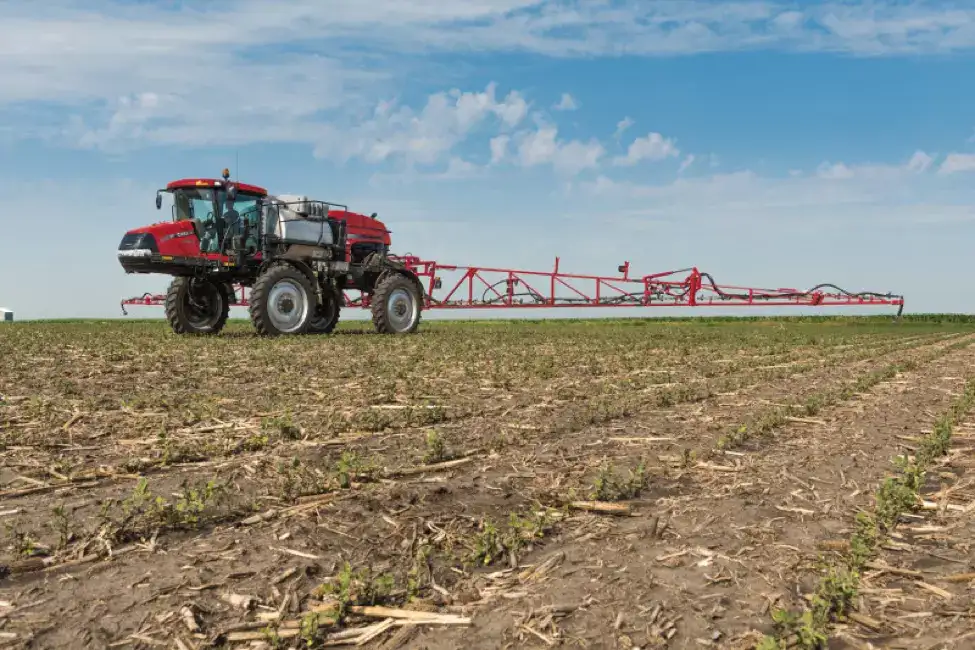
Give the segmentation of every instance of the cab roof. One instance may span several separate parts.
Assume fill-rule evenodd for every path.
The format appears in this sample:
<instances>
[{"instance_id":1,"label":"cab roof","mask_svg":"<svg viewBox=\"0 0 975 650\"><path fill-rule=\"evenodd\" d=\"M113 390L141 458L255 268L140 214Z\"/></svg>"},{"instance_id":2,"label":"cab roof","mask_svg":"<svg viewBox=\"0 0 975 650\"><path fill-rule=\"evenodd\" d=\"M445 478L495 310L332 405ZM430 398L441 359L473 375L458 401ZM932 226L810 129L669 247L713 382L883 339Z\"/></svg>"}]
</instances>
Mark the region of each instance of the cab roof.
<instances>
[{"instance_id":1,"label":"cab roof","mask_svg":"<svg viewBox=\"0 0 975 650\"><path fill-rule=\"evenodd\" d=\"M193 178L187 178L173 181L167 184L166 189L169 190L185 188L206 188L223 187L229 183L221 179ZM261 187L244 183L233 181L239 192L267 196L267 190Z\"/></svg>"}]
</instances>

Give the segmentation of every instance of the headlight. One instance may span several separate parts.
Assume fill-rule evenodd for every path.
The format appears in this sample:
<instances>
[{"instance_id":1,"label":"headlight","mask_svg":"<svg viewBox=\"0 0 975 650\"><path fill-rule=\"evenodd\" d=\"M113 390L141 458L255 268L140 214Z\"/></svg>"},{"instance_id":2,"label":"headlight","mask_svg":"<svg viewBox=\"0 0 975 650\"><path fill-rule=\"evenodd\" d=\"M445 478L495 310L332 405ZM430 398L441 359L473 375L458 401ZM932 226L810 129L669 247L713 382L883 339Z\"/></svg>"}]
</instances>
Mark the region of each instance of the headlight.
<instances>
[{"instance_id":1,"label":"headlight","mask_svg":"<svg viewBox=\"0 0 975 650\"><path fill-rule=\"evenodd\" d=\"M158 253L158 247L154 235L150 233L128 233L122 239L118 248L120 257L123 252L127 252L141 251L133 255L126 255L138 257L144 256L143 251L148 254L154 253Z\"/></svg>"},{"instance_id":2,"label":"headlight","mask_svg":"<svg viewBox=\"0 0 975 650\"><path fill-rule=\"evenodd\" d=\"M151 250L143 248L144 249L139 249L119 250L117 254L119 258L132 258L151 257L153 253Z\"/></svg>"}]
</instances>

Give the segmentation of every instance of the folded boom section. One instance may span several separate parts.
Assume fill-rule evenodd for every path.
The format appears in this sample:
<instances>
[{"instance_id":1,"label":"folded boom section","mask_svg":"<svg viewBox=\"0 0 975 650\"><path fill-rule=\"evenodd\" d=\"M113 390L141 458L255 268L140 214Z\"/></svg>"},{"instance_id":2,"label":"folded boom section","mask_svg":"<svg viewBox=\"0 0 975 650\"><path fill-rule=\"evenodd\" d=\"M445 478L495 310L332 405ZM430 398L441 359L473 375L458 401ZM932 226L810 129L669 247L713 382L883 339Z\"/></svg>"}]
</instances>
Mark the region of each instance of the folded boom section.
<instances>
[{"instance_id":1,"label":"folded boom section","mask_svg":"<svg viewBox=\"0 0 975 650\"><path fill-rule=\"evenodd\" d=\"M831 284L821 284L806 290L788 288L766 289L717 284L711 275L694 267L638 277L631 277L629 262L620 265L617 276L601 276L566 273L560 270L560 261L557 257L552 271L531 271L499 268L445 265L411 256L391 257L416 274L424 287L424 309L488 309L592 307L692 307L709 306L732 307L765 306L897 306L900 316L904 303L903 296L869 291L851 292ZM121 301L124 314L126 305L163 305L164 295L145 294ZM343 296L343 306L369 308L369 295L351 297L347 291ZM249 306L244 287L237 287L231 306Z\"/></svg>"}]
</instances>

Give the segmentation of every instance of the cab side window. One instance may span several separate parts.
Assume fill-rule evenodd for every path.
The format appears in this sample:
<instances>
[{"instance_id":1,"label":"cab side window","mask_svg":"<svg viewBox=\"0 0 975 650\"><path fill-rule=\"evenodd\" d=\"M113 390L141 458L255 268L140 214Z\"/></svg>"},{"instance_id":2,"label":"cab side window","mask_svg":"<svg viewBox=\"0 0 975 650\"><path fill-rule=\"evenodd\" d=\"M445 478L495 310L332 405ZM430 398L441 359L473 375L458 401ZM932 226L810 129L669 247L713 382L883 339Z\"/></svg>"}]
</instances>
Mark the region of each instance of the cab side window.
<instances>
[{"instance_id":1,"label":"cab side window","mask_svg":"<svg viewBox=\"0 0 975 650\"><path fill-rule=\"evenodd\" d=\"M244 247L257 249L258 235L259 214L257 197L243 194L238 194L233 206L235 211L240 215L240 222L238 222L237 231L242 232L243 223L246 222L248 227L248 237Z\"/></svg>"}]
</instances>

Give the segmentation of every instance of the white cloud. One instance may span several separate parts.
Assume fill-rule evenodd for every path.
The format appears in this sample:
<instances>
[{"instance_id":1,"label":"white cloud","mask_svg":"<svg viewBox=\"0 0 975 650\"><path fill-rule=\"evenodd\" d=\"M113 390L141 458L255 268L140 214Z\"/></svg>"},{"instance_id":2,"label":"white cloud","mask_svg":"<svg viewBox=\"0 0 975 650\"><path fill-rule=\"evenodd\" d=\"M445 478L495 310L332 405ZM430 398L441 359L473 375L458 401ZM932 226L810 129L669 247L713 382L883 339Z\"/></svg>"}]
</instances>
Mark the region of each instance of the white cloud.
<instances>
[{"instance_id":1,"label":"white cloud","mask_svg":"<svg viewBox=\"0 0 975 650\"><path fill-rule=\"evenodd\" d=\"M173 102L178 100L170 95L162 98L154 92L145 92L130 96L123 96L117 100L115 111L104 128L81 132L78 143L85 147L105 145L120 139L130 140L144 137L147 125Z\"/></svg>"},{"instance_id":2,"label":"white cloud","mask_svg":"<svg viewBox=\"0 0 975 650\"><path fill-rule=\"evenodd\" d=\"M821 163L816 170L816 174L819 178L831 180L846 180L856 178L878 180L892 180L910 175L922 174L930 168L934 160L933 156L919 149L904 164L869 164L849 165L843 162L832 163L828 162Z\"/></svg>"},{"instance_id":3,"label":"white cloud","mask_svg":"<svg viewBox=\"0 0 975 650\"><path fill-rule=\"evenodd\" d=\"M519 164L525 167L532 167L550 163L556 171L564 174L573 175L590 168L595 168L605 153L604 147L594 139L587 142L575 140L567 142L557 140L557 128L553 126L542 126L536 130L519 134L517 147Z\"/></svg>"},{"instance_id":4,"label":"white cloud","mask_svg":"<svg viewBox=\"0 0 975 650\"><path fill-rule=\"evenodd\" d=\"M331 127L320 130L315 155L321 157L332 157L341 161L358 158L370 163L379 163L400 157L409 165L418 164L431 165L440 161L492 117L496 118L498 128L509 128L517 126L527 114L527 103L519 93L512 91L503 99L496 99L496 85L492 83L482 92L463 92L457 89L431 95L420 113L407 106L397 107L393 102L379 102L371 119L344 127Z\"/></svg>"},{"instance_id":5,"label":"white cloud","mask_svg":"<svg viewBox=\"0 0 975 650\"><path fill-rule=\"evenodd\" d=\"M975 154L949 153L939 168L939 173L944 174L951 174L965 172L975 171Z\"/></svg>"},{"instance_id":6,"label":"white cloud","mask_svg":"<svg viewBox=\"0 0 975 650\"><path fill-rule=\"evenodd\" d=\"M470 162L457 157L452 157L449 162L446 170L436 177L446 179L459 179L470 178L478 175L482 171L480 167Z\"/></svg>"},{"instance_id":7,"label":"white cloud","mask_svg":"<svg viewBox=\"0 0 975 650\"><path fill-rule=\"evenodd\" d=\"M729 223L763 223L772 225L785 221L809 224L859 221L928 223L960 220L975 221L975 196L966 183L942 175L916 173L906 165L842 166L850 173L834 174L790 174L782 176L762 176L750 170L692 178L680 178L668 183L648 184L619 181L600 174L595 180L580 182L581 194L576 198L582 207L589 196L608 212L639 210L680 222L708 223L714 225Z\"/></svg>"},{"instance_id":8,"label":"white cloud","mask_svg":"<svg viewBox=\"0 0 975 650\"><path fill-rule=\"evenodd\" d=\"M529 167L553 161L558 149L558 145L556 141L557 131L556 127L545 127L534 132L523 134L518 145L519 160L523 166Z\"/></svg>"},{"instance_id":9,"label":"white cloud","mask_svg":"<svg viewBox=\"0 0 975 650\"><path fill-rule=\"evenodd\" d=\"M587 142L573 140L559 146L556 157L553 161L553 165L556 171L568 174L575 174L587 169L595 169L606 150L597 140L593 139Z\"/></svg>"},{"instance_id":10,"label":"white cloud","mask_svg":"<svg viewBox=\"0 0 975 650\"><path fill-rule=\"evenodd\" d=\"M578 105L574 98L568 93L563 93L561 97L560 102L553 106L553 109L559 111L573 111L577 109Z\"/></svg>"},{"instance_id":11,"label":"white cloud","mask_svg":"<svg viewBox=\"0 0 975 650\"><path fill-rule=\"evenodd\" d=\"M614 134L614 138L618 140L623 133L627 130L635 123L634 120L627 116L619 122L618 121L616 130Z\"/></svg>"},{"instance_id":12,"label":"white cloud","mask_svg":"<svg viewBox=\"0 0 975 650\"><path fill-rule=\"evenodd\" d=\"M510 140L510 136L506 135L500 135L491 139L489 144L491 153L491 164L496 164L502 162L506 156L508 144Z\"/></svg>"},{"instance_id":13,"label":"white cloud","mask_svg":"<svg viewBox=\"0 0 975 650\"><path fill-rule=\"evenodd\" d=\"M817 169L817 174L820 178L829 179L847 179L854 177L854 171L842 162L833 164L823 162Z\"/></svg>"},{"instance_id":14,"label":"white cloud","mask_svg":"<svg viewBox=\"0 0 975 650\"><path fill-rule=\"evenodd\" d=\"M492 83L482 92L463 92L458 89L432 94L421 111L389 100L378 102L369 118L345 125L331 125L317 129L315 155L342 162L357 158L371 164L399 161L412 176L416 165L428 167L448 163L448 169L437 178L459 178L479 169L475 163L458 158L457 148L473 138L486 138L490 155L489 167L510 160L523 167L532 167L549 164L560 174L573 175L598 165L606 150L598 141L559 140L557 127L548 123L545 115L538 111L532 116L538 128L515 129L525 120L530 105L518 91L511 91L502 100L496 96L496 84ZM515 158L509 154L513 143Z\"/></svg>"},{"instance_id":15,"label":"white cloud","mask_svg":"<svg viewBox=\"0 0 975 650\"><path fill-rule=\"evenodd\" d=\"M443 22L393 24L373 36L403 49L471 49L481 51L528 51L554 56L611 55L622 54L652 56L761 49L842 52L873 56L903 53L933 53L971 49L975 43L975 9L948 9L930 0L905 3L898 0L880 0L859 6L837 0L799 6L785 0L689 0L685 2L610 2L603 0L582 2L475 3L483 12L479 20L450 23L452 12L447 8ZM339 34L355 25L340 20L330 30ZM361 28L355 33L365 37L366 31Z\"/></svg>"},{"instance_id":16,"label":"white cloud","mask_svg":"<svg viewBox=\"0 0 975 650\"><path fill-rule=\"evenodd\" d=\"M918 173L922 173L928 170L933 162L934 158L930 155L920 150L915 152L907 165L908 169Z\"/></svg>"},{"instance_id":17,"label":"white cloud","mask_svg":"<svg viewBox=\"0 0 975 650\"><path fill-rule=\"evenodd\" d=\"M508 127L512 127L518 125L527 115L529 106L527 102L518 91L512 91L505 99L502 103L492 108Z\"/></svg>"},{"instance_id":18,"label":"white cloud","mask_svg":"<svg viewBox=\"0 0 975 650\"><path fill-rule=\"evenodd\" d=\"M660 133L650 132L647 136L634 140L630 145L626 156L620 156L614 159L614 165L632 166L643 160L655 161L678 156L680 152L672 139L664 138Z\"/></svg>"},{"instance_id":19,"label":"white cloud","mask_svg":"<svg viewBox=\"0 0 975 650\"><path fill-rule=\"evenodd\" d=\"M770 21L775 33L782 34L790 33L795 34L801 26L805 18L801 12L797 11L784 11L776 16Z\"/></svg>"},{"instance_id":20,"label":"white cloud","mask_svg":"<svg viewBox=\"0 0 975 650\"><path fill-rule=\"evenodd\" d=\"M682 162L678 170L678 174L681 174L693 164L695 160L695 156L692 154L688 154Z\"/></svg>"},{"instance_id":21,"label":"white cloud","mask_svg":"<svg viewBox=\"0 0 975 650\"><path fill-rule=\"evenodd\" d=\"M0 110L5 109L6 137L44 137L52 141L108 147L160 144L205 145L265 141L314 143L333 119L358 115L380 97L408 89L417 71L428 71L426 56L471 53L533 53L548 56L660 56L757 49L845 52L866 55L951 52L975 48L975 8L947 8L929 1L878 0L862 6L837 1L798 6L785 0L689 0L685 2L636 2L529 0L294 0L284 3L261 0L214 0L202 9L182 3L124 3L119 0L3 0L3 19L0 23ZM506 105L503 119L518 124L529 108L513 100ZM161 101L154 107L118 99L154 96ZM73 117L55 114L51 107L68 107ZM45 122L37 115L38 102L44 102ZM617 135L632 122L623 121Z\"/></svg>"}]
</instances>

